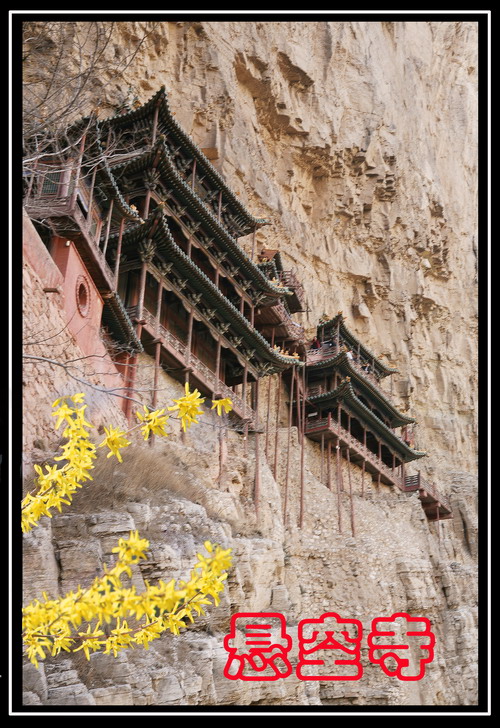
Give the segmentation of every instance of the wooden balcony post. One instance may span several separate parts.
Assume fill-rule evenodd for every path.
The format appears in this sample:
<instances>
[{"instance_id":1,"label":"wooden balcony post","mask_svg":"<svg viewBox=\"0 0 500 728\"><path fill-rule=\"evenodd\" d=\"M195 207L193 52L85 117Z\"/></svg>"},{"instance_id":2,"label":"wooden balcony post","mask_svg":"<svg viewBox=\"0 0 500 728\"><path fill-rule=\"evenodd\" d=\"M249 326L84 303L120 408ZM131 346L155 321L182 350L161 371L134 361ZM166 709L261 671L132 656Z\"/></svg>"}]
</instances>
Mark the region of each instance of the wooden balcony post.
<instances>
[{"instance_id":1,"label":"wooden balcony post","mask_svg":"<svg viewBox=\"0 0 500 728\"><path fill-rule=\"evenodd\" d=\"M122 241L124 229L125 221L123 217L120 223L119 235L117 245L116 259L115 263L114 276L114 289L116 292L118 288L119 276L119 271L121 255Z\"/></svg>"},{"instance_id":2,"label":"wooden balcony post","mask_svg":"<svg viewBox=\"0 0 500 728\"><path fill-rule=\"evenodd\" d=\"M269 438L270 416L270 410L271 388L271 384L273 377L269 376L268 384L267 401L266 431L265 444L265 452L266 460L269 461ZM272 333L272 337L271 346L274 346L275 333L275 329L273 326Z\"/></svg>"},{"instance_id":3,"label":"wooden balcony post","mask_svg":"<svg viewBox=\"0 0 500 728\"><path fill-rule=\"evenodd\" d=\"M143 315L143 311L145 288L146 279L147 271L147 261L143 260L141 268L139 286L139 295L137 307L137 317L140 321Z\"/></svg>"},{"instance_id":4,"label":"wooden balcony post","mask_svg":"<svg viewBox=\"0 0 500 728\"><path fill-rule=\"evenodd\" d=\"M81 170L82 165L86 139L86 131L82 137L79 150L79 155L77 165L75 171L74 189L71 197L70 206L71 210L73 208L76 202L78 191L78 186Z\"/></svg>"},{"instance_id":5,"label":"wooden balcony post","mask_svg":"<svg viewBox=\"0 0 500 728\"><path fill-rule=\"evenodd\" d=\"M152 134L152 144L154 144L156 140L158 123L159 109L160 101L158 100L155 106L153 121Z\"/></svg>"},{"instance_id":6,"label":"wooden balcony post","mask_svg":"<svg viewBox=\"0 0 500 728\"><path fill-rule=\"evenodd\" d=\"M219 192L218 199L218 221L219 223L221 222L221 218L222 200L222 188Z\"/></svg>"},{"instance_id":7,"label":"wooden balcony post","mask_svg":"<svg viewBox=\"0 0 500 728\"><path fill-rule=\"evenodd\" d=\"M193 162L192 179L191 187L194 192L195 189L196 169L197 162L196 157Z\"/></svg>"},{"instance_id":8,"label":"wooden balcony post","mask_svg":"<svg viewBox=\"0 0 500 728\"><path fill-rule=\"evenodd\" d=\"M161 341L156 341L155 346L155 355L154 378L153 386L152 403L152 408L155 409L157 404L158 382L159 373L160 367L161 345Z\"/></svg>"},{"instance_id":9,"label":"wooden balcony post","mask_svg":"<svg viewBox=\"0 0 500 728\"><path fill-rule=\"evenodd\" d=\"M114 199L112 198L110 203L107 220L105 238L102 251L104 256L106 253L108 243L110 230L112 215Z\"/></svg>"},{"instance_id":10,"label":"wooden balcony post","mask_svg":"<svg viewBox=\"0 0 500 728\"><path fill-rule=\"evenodd\" d=\"M217 381L221 381L220 373L221 353L221 336L219 335L217 343L216 361L215 372L216 377Z\"/></svg>"},{"instance_id":11,"label":"wooden balcony post","mask_svg":"<svg viewBox=\"0 0 500 728\"><path fill-rule=\"evenodd\" d=\"M97 164L95 164L93 171L91 180L91 184L89 196L89 201L87 217L88 224L90 225L92 212L93 200L95 181L97 170Z\"/></svg>"}]
</instances>

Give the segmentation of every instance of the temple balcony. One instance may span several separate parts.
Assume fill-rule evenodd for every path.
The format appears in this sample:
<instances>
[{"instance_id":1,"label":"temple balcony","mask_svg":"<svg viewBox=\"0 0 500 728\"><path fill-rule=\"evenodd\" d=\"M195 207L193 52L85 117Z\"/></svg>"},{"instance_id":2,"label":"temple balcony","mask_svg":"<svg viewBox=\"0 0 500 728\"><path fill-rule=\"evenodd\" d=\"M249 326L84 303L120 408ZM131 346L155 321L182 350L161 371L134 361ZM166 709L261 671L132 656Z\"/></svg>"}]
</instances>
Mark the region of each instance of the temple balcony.
<instances>
[{"instance_id":1,"label":"temple balcony","mask_svg":"<svg viewBox=\"0 0 500 728\"><path fill-rule=\"evenodd\" d=\"M391 486L396 485L403 491L403 483L397 468L390 468L371 450L353 436L329 414L326 418L306 420L304 432L306 436L313 440L318 441L338 440L338 443L342 449L348 448L350 461L358 465L365 461L365 470L376 476L380 475L380 481Z\"/></svg>"},{"instance_id":2,"label":"temple balcony","mask_svg":"<svg viewBox=\"0 0 500 728\"><path fill-rule=\"evenodd\" d=\"M218 398L230 398L233 404L233 410L236 416L247 422L250 430L261 431L261 426L257 419L256 412L231 388L221 381L211 369L193 353L189 351L187 345L161 324L153 314L143 307L138 319L138 306L131 306L126 309L129 316L143 327L152 342L160 341L163 352L169 365L167 369L172 376L180 381L184 382L185 372L190 372L190 384L196 387L204 394Z\"/></svg>"},{"instance_id":3,"label":"temple balcony","mask_svg":"<svg viewBox=\"0 0 500 728\"><path fill-rule=\"evenodd\" d=\"M281 340L292 341L296 343L304 343L304 330L302 326L293 320L285 306L281 301L271 306L260 307L255 314L255 327L268 339L272 339L274 330L274 341Z\"/></svg>"},{"instance_id":4,"label":"temple balcony","mask_svg":"<svg viewBox=\"0 0 500 728\"><path fill-rule=\"evenodd\" d=\"M415 475L406 476L403 489L406 492L413 492L418 491L420 501L421 501L426 516L429 521L435 521L453 518L451 506L449 499L440 493L435 486L424 479L419 472Z\"/></svg>"},{"instance_id":5,"label":"temple balcony","mask_svg":"<svg viewBox=\"0 0 500 728\"><path fill-rule=\"evenodd\" d=\"M293 295L288 297L287 300L291 313L302 312L306 310L305 292L303 287L296 275L292 270L283 270L278 273L278 277L281 283L287 288L293 291Z\"/></svg>"},{"instance_id":6,"label":"temple balcony","mask_svg":"<svg viewBox=\"0 0 500 728\"><path fill-rule=\"evenodd\" d=\"M38 168L32 175L27 187L27 192L24 203L27 214L34 220L52 219L53 234L73 240L86 267L100 291L109 291L114 289L116 277L106 258L105 252L99 245L102 226L101 214L98 206L93 199L93 189L84 178L79 176L77 168Z\"/></svg>"}]
</instances>

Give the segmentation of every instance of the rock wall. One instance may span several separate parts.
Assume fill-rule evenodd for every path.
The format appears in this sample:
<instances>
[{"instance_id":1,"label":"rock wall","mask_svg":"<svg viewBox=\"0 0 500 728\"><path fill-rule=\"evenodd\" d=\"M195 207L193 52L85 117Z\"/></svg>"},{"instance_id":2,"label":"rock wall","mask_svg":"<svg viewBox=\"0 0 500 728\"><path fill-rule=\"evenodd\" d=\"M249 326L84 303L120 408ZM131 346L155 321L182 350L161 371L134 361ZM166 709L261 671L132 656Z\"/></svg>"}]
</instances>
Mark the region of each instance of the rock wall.
<instances>
[{"instance_id":1,"label":"rock wall","mask_svg":"<svg viewBox=\"0 0 500 728\"><path fill-rule=\"evenodd\" d=\"M477 559L476 470L477 309L476 158L477 28L473 22L380 22L161 22L116 24L105 58L112 63L134 48L145 29L149 34L133 61L119 77L105 71L91 80L93 101L106 117L131 89L143 102L165 83L178 119L256 216L273 221L257 233L258 245L280 249L287 267L296 268L306 290L309 311L297 316L311 335L320 314L344 311L350 328L374 351L399 369L390 393L397 406L418 419L417 446L430 454L417 465L452 501L454 520L429 525L417 497L361 480L361 469L342 463L345 487L339 501L322 476L318 444L305 440L305 520L299 530L299 450L296 431L292 430L286 519L283 515L287 432L286 392L282 390L280 414L275 420L277 382L271 382L271 433L265 458L265 436L260 437L261 486L257 514L254 501L255 436L250 434L246 456L241 434L228 429L227 456L221 478L215 421L209 416L183 440L180 436L125 451L126 468L100 458L93 483L77 494L74 506L25 536L26 602L45 590L55 596L91 579L109 559L117 539L135 527L152 542L148 561L134 573L134 582L185 575L199 546L208 538L234 550L234 564L221 605L177 638L166 636L146 650L125 651L116 658L95 654L88 663L81 652L25 667L26 705L469 705L477 703L476 574ZM222 674L226 658L222 638L229 630L229 616L239 611L281 611L286 617L290 635L296 635L298 620L330 611L361 620L367 632L372 618L400 611L431 618L437 640L436 657L420 682L403 682L387 677L363 655L365 674L359 682L308 682L292 677L272 683L229 681ZM60 390L56 380L29 377L28 390L39 406L27 423L27 452L50 435L48 409ZM26 321L31 325L43 294L28 264ZM101 422L119 414L94 395L88 412ZM152 362L143 355L140 381L150 386ZM276 421L280 451L276 479L272 475ZM166 374L161 385L167 398L180 389ZM41 329L57 326L57 315L51 308ZM266 419L267 381L261 388L261 416Z\"/></svg>"}]
</instances>

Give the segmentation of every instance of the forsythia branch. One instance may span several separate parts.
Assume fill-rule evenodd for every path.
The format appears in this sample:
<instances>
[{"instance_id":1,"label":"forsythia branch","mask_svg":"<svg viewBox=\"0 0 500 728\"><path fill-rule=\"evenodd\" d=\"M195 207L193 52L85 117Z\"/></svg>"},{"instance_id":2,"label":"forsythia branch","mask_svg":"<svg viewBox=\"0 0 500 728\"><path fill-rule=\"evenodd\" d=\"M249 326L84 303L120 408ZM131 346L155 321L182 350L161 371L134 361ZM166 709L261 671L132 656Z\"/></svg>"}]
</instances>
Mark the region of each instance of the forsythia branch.
<instances>
[{"instance_id":1,"label":"forsythia branch","mask_svg":"<svg viewBox=\"0 0 500 728\"><path fill-rule=\"evenodd\" d=\"M116 656L120 650L140 645L148 649L149 643L167 631L177 635L186 627L186 620L194 621L193 614L205 614L204 605L219 604L219 594L224 588L224 581L227 577L226 571L231 565L230 549L225 550L207 540L204 544L209 556L197 554L198 560L191 572L191 580L165 583L161 580L155 585L146 584L146 590L138 594L134 585L130 588L122 586L121 578L124 573L131 577L131 566L144 558L150 542L131 531L128 539L121 538L113 551L118 554L117 564L101 577L97 577L90 588L69 593L58 599L52 599L44 592L42 601L37 599L23 609L23 640L27 656L38 669L38 659L45 659L47 651L53 657L63 650L69 652L83 650L88 660L91 653L98 651ZM112 625L107 634L102 628L104 624ZM86 631L80 626L86 622Z\"/></svg>"},{"instance_id":2,"label":"forsythia branch","mask_svg":"<svg viewBox=\"0 0 500 728\"><path fill-rule=\"evenodd\" d=\"M75 491L82 486L84 481L93 478L88 472L94 468L93 461L96 457L96 447L90 440L88 429L94 427L84 419L85 404L83 392L73 395L59 398L52 405L55 410L52 414L56 418L56 431L64 421L66 425L62 435L68 440L62 447L62 454L54 459L67 461L62 467L45 465L46 472L38 465L33 466L38 475L36 481L38 488L26 495L22 502L22 531L27 532L37 525L40 518L45 515L51 517L54 507L61 513L62 505L70 505ZM143 412L137 411L136 414L139 424L126 431L110 426L104 429L106 437L97 447L107 447L109 451L107 457L115 456L122 463L121 450L130 445L127 435L139 426L146 441L151 433L161 436L168 436L165 426L170 417L164 414L165 408L151 411L144 405ZM204 401L197 389L190 393L188 383L185 384L185 396L173 400L176 404L167 409L177 411L184 432L204 413L200 406ZM213 400L212 409L217 408L217 414L221 416L222 408L227 414L233 407L230 399Z\"/></svg>"}]
</instances>

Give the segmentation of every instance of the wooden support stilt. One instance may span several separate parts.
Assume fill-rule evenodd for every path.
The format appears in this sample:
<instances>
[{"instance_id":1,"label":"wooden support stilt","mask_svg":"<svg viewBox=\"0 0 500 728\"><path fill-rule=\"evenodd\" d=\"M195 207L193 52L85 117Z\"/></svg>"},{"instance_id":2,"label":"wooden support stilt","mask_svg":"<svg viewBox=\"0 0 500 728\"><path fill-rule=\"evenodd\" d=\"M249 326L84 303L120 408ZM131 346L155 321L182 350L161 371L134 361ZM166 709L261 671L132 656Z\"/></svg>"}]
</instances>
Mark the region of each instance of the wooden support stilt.
<instances>
[{"instance_id":1,"label":"wooden support stilt","mask_svg":"<svg viewBox=\"0 0 500 728\"><path fill-rule=\"evenodd\" d=\"M355 525L354 506L352 486L352 479L350 463L350 451L348 447L347 450L348 472L349 493L350 501L350 508L351 528L352 536L355 537Z\"/></svg>"},{"instance_id":2,"label":"wooden support stilt","mask_svg":"<svg viewBox=\"0 0 500 728\"><path fill-rule=\"evenodd\" d=\"M248 421L246 420L247 406L247 384L248 366L245 362L242 390L243 412L243 416L245 420L244 427L244 456L248 458Z\"/></svg>"},{"instance_id":3,"label":"wooden support stilt","mask_svg":"<svg viewBox=\"0 0 500 728\"><path fill-rule=\"evenodd\" d=\"M321 464L320 475L320 479L322 483L324 482L323 477L324 479L324 432L322 432L321 435Z\"/></svg>"},{"instance_id":4,"label":"wooden support stilt","mask_svg":"<svg viewBox=\"0 0 500 728\"><path fill-rule=\"evenodd\" d=\"M284 499L283 516L284 524L286 527L287 519L288 491L289 481L290 451L291 453L291 431L293 411L294 382L295 380L295 367L293 367L292 372L290 396L290 401L288 425L287 442L287 458L286 465L285 486Z\"/></svg>"},{"instance_id":5,"label":"wooden support stilt","mask_svg":"<svg viewBox=\"0 0 500 728\"><path fill-rule=\"evenodd\" d=\"M305 495L304 478L305 434L305 411L306 389L306 368L304 365L303 370L303 377L302 381L303 385L302 392L302 410L301 433L301 450L300 473L300 500L299 523L299 527L302 528L304 520L304 511Z\"/></svg>"},{"instance_id":6,"label":"wooden support stilt","mask_svg":"<svg viewBox=\"0 0 500 728\"><path fill-rule=\"evenodd\" d=\"M342 523L341 500L341 487L340 489L341 479L340 442L339 437L337 440L336 451L337 485L337 493L338 515L338 519L339 533L342 533Z\"/></svg>"},{"instance_id":7,"label":"wooden support stilt","mask_svg":"<svg viewBox=\"0 0 500 728\"><path fill-rule=\"evenodd\" d=\"M332 489L331 466L331 457L332 445L332 441L330 438L327 443L327 486L330 491Z\"/></svg>"},{"instance_id":8,"label":"wooden support stilt","mask_svg":"<svg viewBox=\"0 0 500 728\"><path fill-rule=\"evenodd\" d=\"M275 431L274 456L273 471L273 476L275 480L277 480L278 472L278 465L279 443L279 419L280 415L281 395L281 390L282 376L281 371L278 375L278 384L277 401L276 408Z\"/></svg>"},{"instance_id":9,"label":"wooden support stilt","mask_svg":"<svg viewBox=\"0 0 500 728\"><path fill-rule=\"evenodd\" d=\"M255 433L255 466L254 489L254 503L257 520L259 516L260 502L260 482L261 484L260 476L260 434L257 430ZM256 416L256 420L258 420L259 398L259 382L258 378L254 384L254 405Z\"/></svg>"},{"instance_id":10,"label":"wooden support stilt","mask_svg":"<svg viewBox=\"0 0 500 728\"><path fill-rule=\"evenodd\" d=\"M159 100L156 104L154 113L152 131L152 144L154 144L156 140L158 122L159 110L159 102L160 104Z\"/></svg>"},{"instance_id":11,"label":"wooden support stilt","mask_svg":"<svg viewBox=\"0 0 500 728\"><path fill-rule=\"evenodd\" d=\"M270 408L271 392L271 388L273 377L269 376L268 382L267 405L266 429L265 448L265 452L266 460L269 461L269 439L270 417ZM272 332L272 337L271 346L274 346L275 332L274 326ZM278 384L279 390L280 388Z\"/></svg>"},{"instance_id":12,"label":"wooden support stilt","mask_svg":"<svg viewBox=\"0 0 500 728\"><path fill-rule=\"evenodd\" d=\"M362 470L361 490L362 497L363 496L364 498L364 483L365 475L366 461L363 457Z\"/></svg>"},{"instance_id":13,"label":"wooden support stilt","mask_svg":"<svg viewBox=\"0 0 500 728\"><path fill-rule=\"evenodd\" d=\"M219 192L218 199L218 222L222 221L221 220L221 216L222 200L222 188Z\"/></svg>"}]
</instances>

